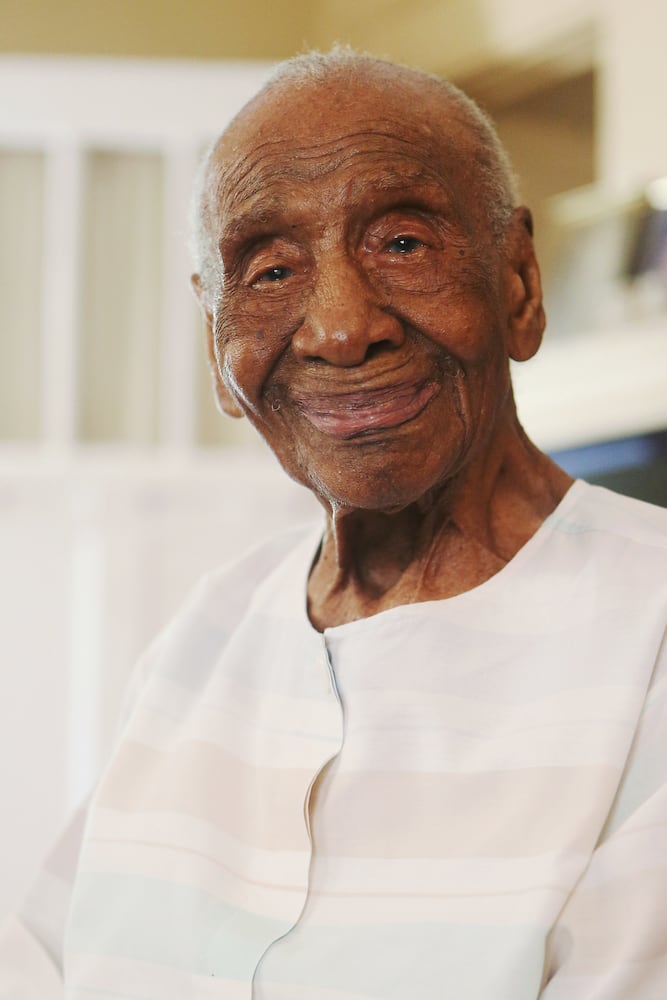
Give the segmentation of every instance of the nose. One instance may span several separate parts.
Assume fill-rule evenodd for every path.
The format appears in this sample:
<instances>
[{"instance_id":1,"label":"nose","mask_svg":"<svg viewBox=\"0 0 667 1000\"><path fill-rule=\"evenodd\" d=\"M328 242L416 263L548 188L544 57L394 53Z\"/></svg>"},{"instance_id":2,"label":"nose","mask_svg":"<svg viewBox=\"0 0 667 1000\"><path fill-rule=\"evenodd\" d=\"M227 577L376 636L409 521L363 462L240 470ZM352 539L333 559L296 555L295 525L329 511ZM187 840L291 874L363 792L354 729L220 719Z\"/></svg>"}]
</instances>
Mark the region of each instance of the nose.
<instances>
[{"instance_id":1,"label":"nose","mask_svg":"<svg viewBox=\"0 0 667 1000\"><path fill-rule=\"evenodd\" d=\"M404 341L403 328L399 320L385 309L365 274L351 262L337 262L321 271L309 297L303 321L292 338L292 349L300 360L320 360L336 366L351 367L359 365L379 351L397 349Z\"/></svg>"}]
</instances>

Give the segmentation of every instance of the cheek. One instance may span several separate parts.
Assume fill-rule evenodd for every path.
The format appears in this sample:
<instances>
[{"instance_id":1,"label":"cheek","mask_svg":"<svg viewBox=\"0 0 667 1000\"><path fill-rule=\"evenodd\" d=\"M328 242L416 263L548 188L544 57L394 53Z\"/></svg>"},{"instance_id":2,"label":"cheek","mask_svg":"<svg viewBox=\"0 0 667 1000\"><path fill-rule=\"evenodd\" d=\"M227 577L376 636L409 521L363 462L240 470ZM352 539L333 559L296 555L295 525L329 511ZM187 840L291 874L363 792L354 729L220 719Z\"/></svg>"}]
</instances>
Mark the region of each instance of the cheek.
<instances>
[{"instance_id":1,"label":"cheek","mask_svg":"<svg viewBox=\"0 0 667 1000\"><path fill-rule=\"evenodd\" d=\"M265 381L290 340L290 332L262 309L236 308L226 306L217 316L215 331L215 352L223 377L234 382L244 394L256 399Z\"/></svg>"},{"instance_id":2,"label":"cheek","mask_svg":"<svg viewBox=\"0 0 667 1000\"><path fill-rule=\"evenodd\" d=\"M304 295L303 282L294 279L281 283L267 283L262 290L250 288L236 288L227 294L220 306L219 330L222 337L230 339L240 336L253 339L270 332L279 336L292 324L300 308Z\"/></svg>"},{"instance_id":3,"label":"cheek","mask_svg":"<svg viewBox=\"0 0 667 1000\"><path fill-rule=\"evenodd\" d=\"M443 347L464 366L480 361L492 353L501 310L489 262L481 255L467 250L451 248L445 252L426 255L422 259L399 261L376 268L371 278L385 305L405 322L427 336L434 343Z\"/></svg>"},{"instance_id":4,"label":"cheek","mask_svg":"<svg viewBox=\"0 0 667 1000\"><path fill-rule=\"evenodd\" d=\"M498 311L489 300L487 291L477 294L459 286L434 295L414 294L394 294L392 298L392 309L402 320L425 337L468 376L477 369L495 365L495 361L504 355L504 345Z\"/></svg>"}]
</instances>

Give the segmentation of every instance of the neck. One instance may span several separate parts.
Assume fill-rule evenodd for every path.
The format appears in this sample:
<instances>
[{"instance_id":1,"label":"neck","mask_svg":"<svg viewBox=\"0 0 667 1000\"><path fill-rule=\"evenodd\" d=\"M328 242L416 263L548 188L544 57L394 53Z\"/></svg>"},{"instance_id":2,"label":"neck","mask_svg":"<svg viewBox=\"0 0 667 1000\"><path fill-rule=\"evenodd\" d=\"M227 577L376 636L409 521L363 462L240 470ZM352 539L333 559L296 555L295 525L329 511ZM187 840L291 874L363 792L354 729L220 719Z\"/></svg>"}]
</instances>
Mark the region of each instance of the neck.
<instances>
[{"instance_id":1,"label":"neck","mask_svg":"<svg viewBox=\"0 0 667 1000\"><path fill-rule=\"evenodd\" d=\"M454 596L480 584L504 567L531 537L560 501L573 480L531 444L514 417L506 431L493 437L494 443L457 475L435 486L427 495L394 511L356 510L330 510L321 552L309 582L309 611L313 624L319 629L368 616L399 605Z\"/></svg>"}]
</instances>

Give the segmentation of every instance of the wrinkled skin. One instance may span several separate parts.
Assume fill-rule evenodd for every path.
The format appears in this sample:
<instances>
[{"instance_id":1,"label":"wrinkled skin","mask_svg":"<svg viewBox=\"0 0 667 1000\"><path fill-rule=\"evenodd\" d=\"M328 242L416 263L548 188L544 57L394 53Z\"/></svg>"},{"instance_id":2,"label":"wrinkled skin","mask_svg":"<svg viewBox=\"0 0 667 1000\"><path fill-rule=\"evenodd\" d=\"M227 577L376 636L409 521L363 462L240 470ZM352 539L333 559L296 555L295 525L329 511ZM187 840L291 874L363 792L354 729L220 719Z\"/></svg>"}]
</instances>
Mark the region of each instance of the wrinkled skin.
<instances>
[{"instance_id":1,"label":"wrinkled skin","mask_svg":"<svg viewBox=\"0 0 667 1000\"><path fill-rule=\"evenodd\" d=\"M211 178L216 204L207 221L219 250L217 290L205 289L198 275L192 280L203 307L220 403L228 414L247 417L272 448L288 473L314 491L328 512L328 528L309 582L309 614L319 628L359 618L405 602L453 596L485 581L509 561L554 508L570 484L569 478L529 442L515 418L508 359L525 360L537 351L545 322L527 209L516 209L503 247L498 246L480 202L474 135L441 93L410 72L385 65L375 71L300 87L283 83L251 102L218 142Z\"/></svg>"}]
</instances>

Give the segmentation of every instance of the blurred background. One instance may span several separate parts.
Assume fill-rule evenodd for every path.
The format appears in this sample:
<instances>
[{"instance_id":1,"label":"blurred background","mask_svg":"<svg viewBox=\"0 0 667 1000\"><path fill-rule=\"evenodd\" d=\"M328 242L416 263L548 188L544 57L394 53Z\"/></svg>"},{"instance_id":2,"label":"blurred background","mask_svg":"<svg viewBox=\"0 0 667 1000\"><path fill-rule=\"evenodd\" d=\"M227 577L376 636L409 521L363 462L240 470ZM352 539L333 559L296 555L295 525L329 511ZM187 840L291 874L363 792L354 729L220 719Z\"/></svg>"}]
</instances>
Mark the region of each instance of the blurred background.
<instances>
[{"instance_id":1,"label":"blurred background","mask_svg":"<svg viewBox=\"0 0 667 1000\"><path fill-rule=\"evenodd\" d=\"M0 611L2 655L0 682L0 915L16 905L49 842L98 774L111 743L123 690L136 656L176 608L198 576L286 523L319 516L309 495L287 480L242 422L223 421L213 406L200 326L188 285L187 210L193 174L202 151L264 79L273 62L310 47L328 48L335 40L438 73L459 83L493 115L518 171L525 201L533 207L549 317L548 336L539 357L515 370L519 412L529 434L574 474L667 505L667 137L663 108L667 85L667 6L660 0L301 0L278 3L220 0L0 0Z\"/></svg>"}]
</instances>

